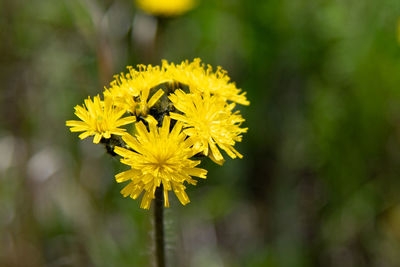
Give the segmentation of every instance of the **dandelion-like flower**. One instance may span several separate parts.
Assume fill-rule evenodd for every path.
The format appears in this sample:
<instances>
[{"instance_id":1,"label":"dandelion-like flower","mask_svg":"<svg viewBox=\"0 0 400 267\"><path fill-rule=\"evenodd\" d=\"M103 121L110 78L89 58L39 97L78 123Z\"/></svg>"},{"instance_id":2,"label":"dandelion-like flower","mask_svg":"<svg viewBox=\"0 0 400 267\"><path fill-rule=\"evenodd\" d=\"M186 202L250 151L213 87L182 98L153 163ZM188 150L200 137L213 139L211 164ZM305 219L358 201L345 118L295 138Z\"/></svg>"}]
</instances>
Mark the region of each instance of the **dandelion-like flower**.
<instances>
[{"instance_id":1,"label":"dandelion-like flower","mask_svg":"<svg viewBox=\"0 0 400 267\"><path fill-rule=\"evenodd\" d=\"M201 95L197 94L185 94L182 90L178 90L168 98L173 102L175 108L184 114L174 113L170 112L171 118L184 123L184 132L193 139L195 149L199 149L204 155L209 156L214 161L219 164L223 163L224 159L217 146L226 152L231 158L242 157L240 153L233 148L236 142L239 142L243 139L241 134L246 132L248 128L239 128L244 120L238 111L232 113L235 103L228 104L216 96L211 96L208 94Z\"/></svg>"},{"instance_id":2,"label":"dandelion-like flower","mask_svg":"<svg viewBox=\"0 0 400 267\"><path fill-rule=\"evenodd\" d=\"M70 120L66 122L67 126L71 127L71 132L84 132L78 136L83 139L94 135L93 143L99 143L102 137L107 139L111 137L111 134L118 135L125 135L126 130L118 127L135 122L137 118L131 116L120 118L125 114L126 110L120 107L115 106L110 98L106 98L105 101L101 101L99 96L95 96L91 101L90 97L84 101L84 105L75 107L75 115L82 120L80 121Z\"/></svg>"},{"instance_id":3,"label":"dandelion-like flower","mask_svg":"<svg viewBox=\"0 0 400 267\"><path fill-rule=\"evenodd\" d=\"M170 81L169 77L165 71L165 69L158 66L152 67L154 66L137 65L138 71L130 66L128 67L129 73L125 74L115 75L115 80L110 83L111 87L104 92L105 96L113 97L115 102L119 105L124 107L127 111L138 116L141 115L146 116L149 110L159 99L164 93L160 88L149 100L151 90L162 84Z\"/></svg>"},{"instance_id":4,"label":"dandelion-like flower","mask_svg":"<svg viewBox=\"0 0 400 267\"><path fill-rule=\"evenodd\" d=\"M197 152L192 147L192 140L188 138L182 131L182 123L177 122L170 132L171 118L165 115L161 127L157 127L156 124L149 124L149 132L141 121L135 125L137 133L135 137L128 134L123 136L123 139L131 150L119 147L115 147L115 152L122 157L121 162L130 166L131 169L116 175L117 182L131 181L121 192L125 197L129 196L135 199L145 190L141 205L142 208L148 209L155 193L156 188L162 184L164 191L165 206L169 207L168 195L168 191L173 190L180 201L184 205L190 202L185 190L184 182L194 185L198 182L190 177L193 176L206 178L207 170L195 167L201 162L189 159Z\"/></svg>"},{"instance_id":5,"label":"dandelion-like flower","mask_svg":"<svg viewBox=\"0 0 400 267\"><path fill-rule=\"evenodd\" d=\"M159 16L175 16L180 15L192 9L195 4L195 0L136 0L137 5L144 11L152 15Z\"/></svg>"},{"instance_id":6,"label":"dandelion-like flower","mask_svg":"<svg viewBox=\"0 0 400 267\"><path fill-rule=\"evenodd\" d=\"M163 67L168 70L173 79L188 86L191 92L196 94L203 93L209 93L217 96L221 98L225 101L228 100L244 105L248 105L250 104L246 97L246 93L237 88L235 84L231 82L227 72L220 67L218 67L215 73L210 65L205 66L198 57L193 62L185 61L178 65L171 63L170 65L167 61L163 61Z\"/></svg>"}]
</instances>

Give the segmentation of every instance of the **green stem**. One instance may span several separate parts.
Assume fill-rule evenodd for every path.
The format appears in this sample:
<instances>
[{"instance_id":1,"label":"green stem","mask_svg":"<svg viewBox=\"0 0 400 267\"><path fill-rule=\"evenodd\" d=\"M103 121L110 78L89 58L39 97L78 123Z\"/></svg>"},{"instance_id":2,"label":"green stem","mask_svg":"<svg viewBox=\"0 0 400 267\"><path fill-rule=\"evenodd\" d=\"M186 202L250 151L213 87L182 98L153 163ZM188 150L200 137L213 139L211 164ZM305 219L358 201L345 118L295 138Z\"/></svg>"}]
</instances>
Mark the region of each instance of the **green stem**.
<instances>
[{"instance_id":1,"label":"green stem","mask_svg":"<svg viewBox=\"0 0 400 267\"><path fill-rule=\"evenodd\" d=\"M156 189L155 194L155 202L154 217L155 233L156 265L158 267L166 267L165 252L164 228L164 217L163 219L164 213L163 215L164 211L163 201L164 203L163 194L163 187L161 183L161 186Z\"/></svg>"}]
</instances>

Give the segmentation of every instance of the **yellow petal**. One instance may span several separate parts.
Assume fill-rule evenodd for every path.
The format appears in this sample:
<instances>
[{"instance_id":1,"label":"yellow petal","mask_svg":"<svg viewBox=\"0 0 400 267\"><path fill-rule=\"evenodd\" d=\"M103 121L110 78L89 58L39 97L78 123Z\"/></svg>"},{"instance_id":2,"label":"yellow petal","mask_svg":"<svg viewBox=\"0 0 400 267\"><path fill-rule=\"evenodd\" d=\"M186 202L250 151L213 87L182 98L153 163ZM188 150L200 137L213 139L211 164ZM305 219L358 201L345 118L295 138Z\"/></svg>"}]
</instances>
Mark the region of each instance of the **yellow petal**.
<instances>
[{"instance_id":1,"label":"yellow petal","mask_svg":"<svg viewBox=\"0 0 400 267\"><path fill-rule=\"evenodd\" d=\"M161 89L159 89L150 99L147 104L150 109L161 97L164 93L165 92Z\"/></svg>"}]
</instances>

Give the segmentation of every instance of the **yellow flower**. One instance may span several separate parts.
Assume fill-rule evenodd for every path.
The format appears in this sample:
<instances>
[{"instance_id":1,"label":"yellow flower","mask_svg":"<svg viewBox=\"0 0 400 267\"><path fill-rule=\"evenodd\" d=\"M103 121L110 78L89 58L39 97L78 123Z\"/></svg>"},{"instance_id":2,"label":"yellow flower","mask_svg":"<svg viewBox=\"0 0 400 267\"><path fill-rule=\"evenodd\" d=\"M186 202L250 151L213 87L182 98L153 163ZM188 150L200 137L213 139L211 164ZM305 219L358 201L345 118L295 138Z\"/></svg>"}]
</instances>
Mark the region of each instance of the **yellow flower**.
<instances>
[{"instance_id":1,"label":"yellow flower","mask_svg":"<svg viewBox=\"0 0 400 267\"><path fill-rule=\"evenodd\" d=\"M198 182L190 177L193 176L206 178L207 170L195 167L201 162L189 159L198 152L191 148L193 144L182 131L182 123L177 122L170 132L171 118L165 115L163 121L161 128L154 124L149 124L149 132L141 121L136 124L136 138L128 134L123 136L124 141L131 150L119 147L115 147L115 152L123 157L121 162L132 167L131 169L116 175L117 182L131 181L121 192L125 197L129 196L135 199L140 195L143 190L145 191L141 204L141 208L149 209L151 201L154 197L155 191L162 183L164 191L165 206L169 208L168 191L173 190L180 201L184 205L190 202L185 190L184 181L194 185Z\"/></svg>"},{"instance_id":2,"label":"yellow flower","mask_svg":"<svg viewBox=\"0 0 400 267\"><path fill-rule=\"evenodd\" d=\"M136 0L137 5L144 11L152 15L159 16L175 16L180 15L188 11L193 8L195 4L195 0Z\"/></svg>"},{"instance_id":3,"label":"yellow flower","mask_svg":"<svg viewBox=\"0 0 400 267\"><path fill-rule=\"evenodd\" d=\"M228 154L231 158L242 157L242 155L233 148L236 142L240 142L242 138L241 134L246 132L248 128L241 128L239 127L244 120L237 111L232 113L236 103L228 104L215 95L211 96L207 93L203 95L197 94L186 94L181 90L177 90L169 96L176 109L184 114L170 113L171 118L184 123L184 133L191 137L194 143L194 149L199 149L204 155L208 156L218 164L222 164L224 160L217 146Z\"/></svg>"},{"instance_id":4,"label":"yellow flower","mask_svg":"<svg viewBox=\"0 0 400 267\"><path fill-rule=\"evenodd\" d=\"M188 86L192 93L210 93L219 97L225 101L228 100L244 105L249 105L250 103L246 98L246 93L237 88L235 84L231 82L227 72L220 67L218 67L215 73L210 65L205 66L198 57L193 62L185 61L178 65L171 63L170 65L167 61L163 61L163 68L165 68L172 79Z\"/></svg>"},{"instance_id":5,"label":"yellow flower","mask_svg":"<svg viewBox=\"0 0 400 267\"><path fill-rule=\"evenodd\" d=\"M170 81L165 71L165 69L158 66L152 67L154 66L137 65L138 71L130 66L128 66L129 72L130 73L126 74L115 75L115 80L110 83L111 88L105 90L104 95L108 97L112 97L115 103L120 106L125 108L129 112L137 116L141 115L145 117L148 113L150 108L157 102L164 93L162 89L160 89L154 93L150 99L149 98L152 89L162 84Z\"/></svg>"},{"instance_id":6,"label":"yellow flower","mask_svg":"<svg viewBox=\"0 0 400 267\"><path fill-rule=\"evenodd\" d=\"M111 137L111 134L118 135L124 135L126 130L119 127L136 121L136 117L132 116L121 118L124 114L126 110L122 108L114 106L112 100L106 97L105 101L101 101L99 96L95 96L92 101L90 98L84 100L85 104L81 106L77 105L75 108L75 115L83 121L70 120L66 122L66 126L72 127L70 132L84 132L78 136L82 139L94 135L93 143L99 143L102 137L107 139Z\"/></svg>"}]
</instances>

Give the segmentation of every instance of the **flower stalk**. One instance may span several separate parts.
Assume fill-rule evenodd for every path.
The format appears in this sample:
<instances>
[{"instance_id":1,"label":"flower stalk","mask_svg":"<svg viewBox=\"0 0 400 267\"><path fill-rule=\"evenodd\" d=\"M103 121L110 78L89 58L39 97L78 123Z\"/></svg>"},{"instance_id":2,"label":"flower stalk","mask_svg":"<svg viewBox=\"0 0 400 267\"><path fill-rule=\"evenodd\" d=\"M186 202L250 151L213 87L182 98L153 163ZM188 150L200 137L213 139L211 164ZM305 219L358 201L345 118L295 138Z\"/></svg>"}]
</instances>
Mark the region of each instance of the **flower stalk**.
<instances>
[{"instance_id":1,"label":"flower stalk","mask_svg":"<svg viewBox=\"0 0 400 267\"><path fill-rule=\"evenodd\" d=\"M154 234L155 234L154 238L155 244L156 266L159 267L165 267L166 265L165 249L164 220L164 209L163 205L164 201L163 192L163 186L161 183L160 187L157 187L155 193L154 219L154 223L155 229Z\"/></svg>"}]
</instances>

